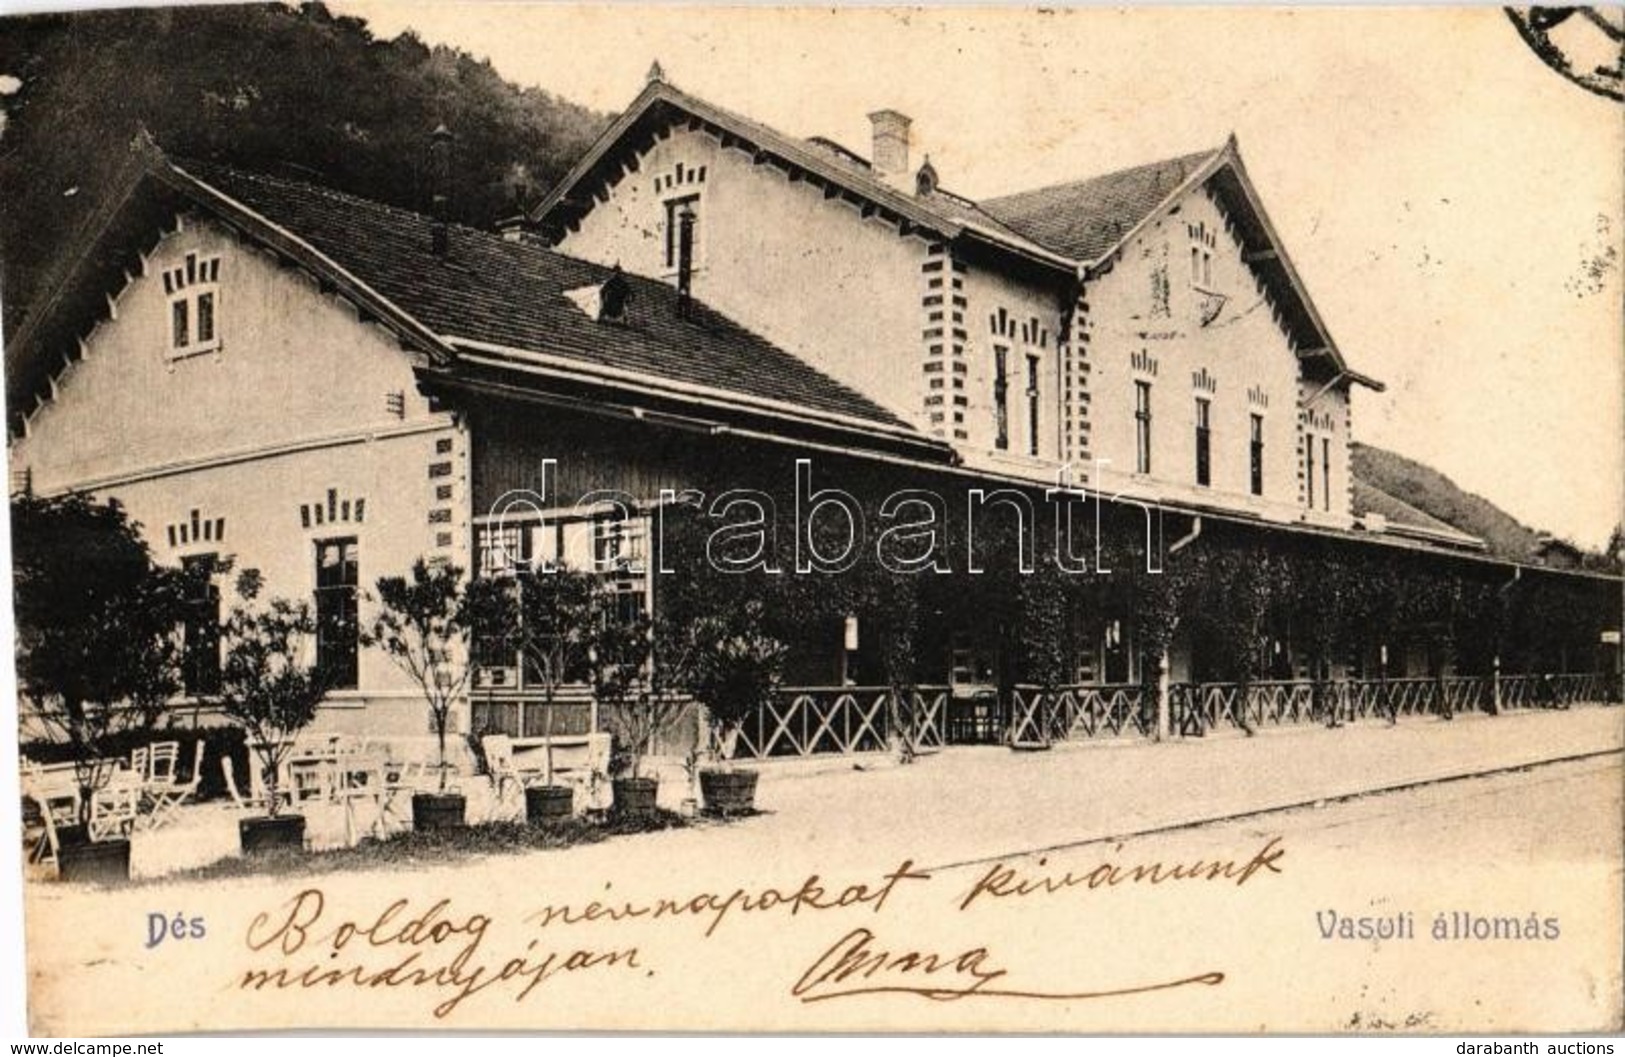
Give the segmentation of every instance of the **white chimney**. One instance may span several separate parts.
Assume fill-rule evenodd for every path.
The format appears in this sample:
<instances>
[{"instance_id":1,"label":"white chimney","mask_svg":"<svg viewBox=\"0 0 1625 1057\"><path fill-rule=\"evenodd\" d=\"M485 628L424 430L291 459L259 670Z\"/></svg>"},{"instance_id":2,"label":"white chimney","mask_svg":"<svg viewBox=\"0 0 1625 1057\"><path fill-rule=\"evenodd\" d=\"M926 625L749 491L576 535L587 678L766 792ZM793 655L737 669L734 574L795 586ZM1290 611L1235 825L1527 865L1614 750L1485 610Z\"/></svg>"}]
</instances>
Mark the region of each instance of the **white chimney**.
<instances>
[{"instance_id":1,"label":"white chimney","mask_svg":"<svg viewBox=\"0 0 1625 1057\"><path fill-rule=\"evenodd\" d=\"M910 178L909 159L909 140L911 121L909 117L896 111L887 109L874 112L868 115L872 128L872 141L871 164L876 174L889 182L904 182Z\"/></svg>"}]
</instances>

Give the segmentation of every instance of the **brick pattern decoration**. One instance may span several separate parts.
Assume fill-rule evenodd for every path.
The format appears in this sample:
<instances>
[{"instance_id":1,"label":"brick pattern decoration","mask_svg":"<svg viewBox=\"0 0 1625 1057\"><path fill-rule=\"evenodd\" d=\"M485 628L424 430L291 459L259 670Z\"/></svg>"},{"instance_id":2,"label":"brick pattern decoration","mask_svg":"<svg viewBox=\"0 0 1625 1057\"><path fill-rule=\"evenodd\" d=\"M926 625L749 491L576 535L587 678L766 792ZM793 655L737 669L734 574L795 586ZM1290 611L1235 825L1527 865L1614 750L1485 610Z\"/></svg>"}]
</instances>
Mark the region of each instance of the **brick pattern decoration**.
<instances>
[{"instance_id":1,"label":"brick pattern decoration","mask_svg":"<svg viewBox=\"0 0 1625 1057\"><path fill-rule=\"evenodd\" d=\"M1354 514L1354 478L1350 445L1352 438L1352 389L1347 387L1344 391L1343 412L1343 429L1339 454L1341 464L1345 469L1344 477L1345 483L1345 500L1341 511L1348 514Z\"/></svg>"},{"instance_id":2,"label":"brick pattern decoration","mask_svg":"<svg viewBox=\"0 0 1625 1057\"><path fill-rule=\"evenodd\" d=\"M1094 326L1086 286L1081 289L1070 319L1071 340L1068 344L1069 355L1065 359L1064 405L1067 417L1063 419L1063 458L1075 467L1074 480L1086 484L1090 476L1082 469L1092 460L1091 413L1092 333Z\"/></svg>"},{"instance_id":3,"label":"brick pattern decoration","mask_svg":"<svg viewBox=\"0 0 1625 1057\"><path fill-rule=\"evenodd\" d=\"M226 520L223 516L208 518L202 517L200 510L193 508L187 517L166 526L166 534L169 547L173 549L195 545L199 543L223 543L225 538Z\"/></svg>"},{"instance_id":4,"label":"brick pattern decoration","mask_svg":"<svg viewBox=\"0 0 1625 1057\"><path fill-rule=\"evenodd\" d=\"M359 524L365 522L366 508L366 499L362 497L342 498L337 488L328 488L324 500L299 505L301 527L307 529L318 528L334 524Z\"/></svg>"},{"instance_id":5,"label":"brick pattern decoration","mask_svg":"<svg viewBox=\"0 0 1625 1057\"><path fill-rule=\"evenodd\" d=\"M213 284L218 282L220 258L216 257L200 260L196 253L188 253L183 264L164 271L162 276L165 294L169 295L178 294L194 284Z\"/></svg>"},{"instance_id":6,"label":"brick pattern decoration","mask_svg":"<svg viewBox=\"0 0 1625 1057\"><path fill-rule=\"evenodd\" d=\"M1198 371L1192 372L1192 382L1193 390L1211 395L1215 395L1218 387L1217 381L1204 365Z\"/></svg>"},{"instance_id":7,"label":"brick pattern decoration","mask_svg":"<svg viewBox=\"0 0 1625 1057\"><path fill-rule=\"evenodd\" d=\"M426 465L426 525L429 536L426 553L431 562L466 566L466 561L458 560L468 553L469 525L468 497L469 477L469 449L466 429L459 425L449 432L433 435L427 440Z\"/></svg>"},{"instance_id":8,"label":"brick pattern decoration","mask_svg":"<svg viewBox=\"0 0 1625 1057\"><path fill-rule=\"evenodd\" d=\"M1298 502L1301 507L1308 507L1306 471L1306 456L1308 411L1304 406L1311 393L1310 386L1300 377L1298 383L1295 449L1295 461L1298 486Z\"/></svg>"},{"instance_id":9,"label":"brick pattern decoration","mask_svg":"<svg viewBox=\"0 0 1625 1057\"><path fill-rule=\"evenodd\" d=\"M668 171L654 175L653 191L659 196L683 187L704 185L708 171L705 165L693 166L678 161Z\"/></svg>"},{"instance_id":10,"label":"brick pattern decoration","mask_svg":"<svg viewBox=\"0 0 1625 1057\"><path fill-rule=\"evenodd\" d=\"M931 436L948 439L968 441L965 417L968 401L966 386L968 367L966 356L967 333L964 320L967 303L964 288L966 265L951 257L943 244L933 243L928 248L921 272L923 402L925 427Z\"/></svg>"},{"instance_id":11,"label":"brick pattern decoration","mask_svg":"<svg viewBox=\"0 0 1625 1057\"><path fill-rule=\"evenodd\" d=\"M1255 385L1249 387L1247 391L1248 404L1252 408L1260 410L1267 410L1269 406L1269 396L1267 391L1263 386Z\"/></svg>"}]
</instances>

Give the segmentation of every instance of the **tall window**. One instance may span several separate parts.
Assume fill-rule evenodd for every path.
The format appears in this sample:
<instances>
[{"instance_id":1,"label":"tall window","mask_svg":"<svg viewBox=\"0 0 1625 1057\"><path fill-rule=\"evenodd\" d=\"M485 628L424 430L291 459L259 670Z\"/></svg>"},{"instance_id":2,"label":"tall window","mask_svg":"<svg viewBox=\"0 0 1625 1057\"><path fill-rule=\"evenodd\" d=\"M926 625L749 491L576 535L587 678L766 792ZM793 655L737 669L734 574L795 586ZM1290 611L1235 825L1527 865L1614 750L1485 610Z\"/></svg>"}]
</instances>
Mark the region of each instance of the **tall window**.
<instances>
[{"instance_id":1,"label":"tall window","mask_svg":"<svg viewBox=\"0 0 1625 1057\"><path fill-rule=\"evenodd\" d=\"M1212 285L1212 270L1213 250L1203 245L1192 245L1191 250L1191 280L1192 286L1201 289L1210 289Z\"/></svg>"},{"instance_id":2,"label":"tall window","mask_svg":"<svg viewBox=\"0 0 1625 1057\"><path fill-rule=\"evenodd\" d=\"M994 406L995 418L995 446L1001 450L1009 450L1008 395L1008 350L1001 346L995 346Z\"/></svg>"},{"instance_id":3,"label":"tall window","mask_svg":"<svg viewBox=\"0 0 1625 1057\"><path fill-rule=\"evenodd\" d=\"M1322 509L1330 510L1330 495L1331 491L1330 482L1330 438L1322 437Z\"/></svg>"},{"instance_id":4,"label":"tall window","mask_svg":"<svg viewBox=\"0 0 1625 1057\"><path fill-rule=\"evenodd\" d=\"M188 253L183 264L167 270L162 275L170 309L170 358L176 359L217 349L220 344L217 328L219 258L199 259L196 253Z\"/></svg>"},{"instance_id":5,"label":"tall window","mask_svg":"<svg viewBox=\"0 0 1625 1057\"><path fill-rule=\"evenodd\" d=\"M1316 437L1309 433L1306 437L1306 467L1307 505L1310 509L1314 508L1316 500Z\"/></svg>"},{"instance_id":6,"label":"tall window","mask_svg":"<svg viewBox=\"0 0 1625 1057\"><path fill-rule=\"evenodd\" d=\"M358 615L358 545L355 537L317 541L316 548L316 573L317 665L330 689L354 689L358 683L358 656L359 638Z\"/></svg>"},{"instance_id":7,"label":"tall window","mask_svg":"<svg viewBox=\"0 0 1625 1057\"><path fill-rule=\"evenodd\" d=\"M185 694L195 697L210 695L219 692L221 671L220 650L220 598L218 586L203 573L215 564L216 554L186 556L182 561L183 568L191 575L183 628L182 678Z\"/></svg>"},{"instance_id":8,"label":"tall window","mask_svg":"<svg viewBox=\"0 0 1625 1057\"><path fill-rule=\"evenodd\" d=\"M1039 357L1032 355L1026 357L1027 365L1027 426L1029 455L1036 456L1040 454L1039 424Z\"/></svg>"},{"instance_id":9,"label":"tall window","mask_svg":"<svg viewBox=\"0 0 1625 1057\"><path fill-rule=\"evenodd\" d=\"M1196 401L1195 434L1196 483L1201 486L1209 486L1211 482L1210 447L1210 421L1211 401L1199 397Z\"/></svg>"},{"instance_id":10,"label":"tall window","mask_svg":"<svg viewBox=\"0 0 1625 1057\"><path fill-rule=\"evenodd\" d=\"M682 217L685 211L692 217L692 234L691 251L697 251L699 244L699 195L690 195L665 201L665 263L668 268L676 269L679 264L679 239Z\"/></svg>"},{"instance_id":11,"label":"tall window","mask_svg":"<svg viewBox=\"0 0 1625 1057\"><path fill-rule=\"evenodd\" d=\"M1263 458L1264 450L1263 427L1263 417L1257 413L1250 415L1250 491L1254 496L1263 496Z\"/></svg>"},{"instance_id":12,"label":"tall window","mask_svg":"<svg viewBox=\"0 0 1625 1057\"><path fill-rule=\"evenodd\" d=\"M1151 383L1147 381L1135 381L1136 395L1136 472L1149 475L1152 466L1151 457L1151 425L1152 421L1151 404Z\"/></svg>"}]
</instances>

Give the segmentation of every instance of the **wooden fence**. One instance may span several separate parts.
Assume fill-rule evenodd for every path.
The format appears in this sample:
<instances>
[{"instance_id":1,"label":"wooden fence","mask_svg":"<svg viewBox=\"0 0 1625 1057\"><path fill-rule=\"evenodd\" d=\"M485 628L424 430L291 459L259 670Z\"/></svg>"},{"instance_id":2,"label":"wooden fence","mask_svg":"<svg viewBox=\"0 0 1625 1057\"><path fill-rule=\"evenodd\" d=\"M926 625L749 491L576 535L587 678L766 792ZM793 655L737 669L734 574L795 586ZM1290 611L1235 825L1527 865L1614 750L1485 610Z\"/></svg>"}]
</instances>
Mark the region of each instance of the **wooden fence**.
<instances>
[{"instance_id":1,"label":"wooden fence","mask_svg":"<svg viewBox=\"0 0 1625 1057\"><path fill-rule=\"evenodd\" d=\"M1618 679L1602 673L1322 681L1260 680L1243 687L1233 683L1173 683L1168 686L1167 714L1171 736L1197 736L1223 729L1260 729L1291 724L1346 722L1475 711L1493 712L1619 701ZM734 750L737 760L761 760L906 751L916 754L936 752L950 742L951 689L927 685L902 693L889 687L783 687L742 728ZM1158 725L1158 695L1137 684L1079 684L1052 689L1017 685L1000 713L1004 742L1017 747L1040 747L1068 741L1155 736ZM476 699L472 704L475 729L533 738L544 731L542 703ZM554 734L579 734L587 730L588 706L582 701L555 703ZM697 715L685 715L681 732L665 737L655 751L685 752L697 742Z\"/></svg>"},{"instance_id":2,"label":"wooden fence","mask_svg":"<svg viewBox=\"0 0 1625 1057\"><path fill-rule=\"evenodd\" d=\"M836 754L878 753L904 747L916 754L938 751L946 742L948 690L944 687L919 687L908 693L898 693L887 687L799 687L781 689L741 731L735 754L739 759L761 759Z\"/></svg>"}]
</instances>

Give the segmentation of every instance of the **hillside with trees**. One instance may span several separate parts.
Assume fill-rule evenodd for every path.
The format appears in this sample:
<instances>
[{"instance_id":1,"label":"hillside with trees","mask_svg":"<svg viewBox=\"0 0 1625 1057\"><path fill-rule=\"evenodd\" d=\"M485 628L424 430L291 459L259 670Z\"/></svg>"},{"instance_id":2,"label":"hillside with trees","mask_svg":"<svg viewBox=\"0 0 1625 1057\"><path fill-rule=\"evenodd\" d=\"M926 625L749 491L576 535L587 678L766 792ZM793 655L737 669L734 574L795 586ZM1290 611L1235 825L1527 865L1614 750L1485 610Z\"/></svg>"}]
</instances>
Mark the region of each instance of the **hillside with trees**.
<instances>
[{"instance_id":1,"label":"hillside with trees","mask_svg":"<svg viewBox=\"0 0 1625 1057\"><path fill-rule=\"evenodd\" d=\"M1354 443L1351 449L1354 476L1403 501L1426 514L1483 540L1494 555L1518 561L1536 561L1543 536L1539 530L1526 525L1487 499L1464 490L1440 471L1393 452L1366 444ZM1599 552L1581 550L1580 564L1591 569L1617 569L1621 530L1616 528L1612 540Z\"/></svg>"},{"instance_id":2,"label":"hillside with trees","mask_svg":"<svg viewBox=\"0 0 1625 1057\"><path fill-rule=\"evenodd\" d=\"M453 218L485 226L551 186L605 126L610 117L503 79L490 64L456 48L427 45L410 32L388 41L375 39L362 19L334 16L321 3L116 10L0 19L0 75L11 94L0 95L0 258L6 334L12 334L80 229L97 215L128 156L127 146L143 126L171 156L215 159L249 169L293 175L406 208L426 209L426 135L442 122L457 136Z\"/></svg>"}]
</instances>

